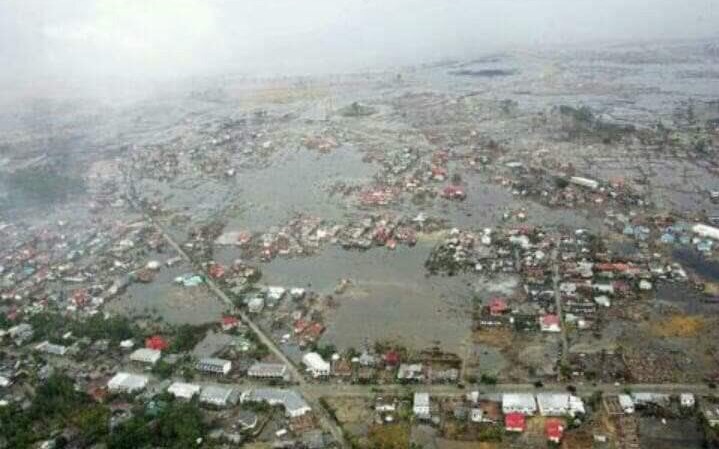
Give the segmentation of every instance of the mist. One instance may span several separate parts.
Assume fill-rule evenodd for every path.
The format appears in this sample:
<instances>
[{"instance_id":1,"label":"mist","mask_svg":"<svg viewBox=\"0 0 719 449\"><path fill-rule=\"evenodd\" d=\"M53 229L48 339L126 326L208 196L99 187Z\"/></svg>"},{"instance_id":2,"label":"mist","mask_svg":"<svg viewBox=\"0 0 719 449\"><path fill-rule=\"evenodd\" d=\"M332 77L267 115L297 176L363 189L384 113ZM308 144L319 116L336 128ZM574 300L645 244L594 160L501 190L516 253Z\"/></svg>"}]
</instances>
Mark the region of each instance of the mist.
<instances>
[{"instance_id":1,"label":"mist","mask_svg":"<svg viewBox=\"0 0 719 449\"><path fill-rule=\"evenodd\" d=\"M269 75L299 75L380 69L452 58L468 58L494 51L608 42L713 38L719 28L719 7L715 0L644 0L629 2L622 0L591 1L587 0L456 0L449 2L422 0L315 0L304 2L289 0L245 0L238 2L215 0L127 0L71 1L7 0L0 4L0 63L4 69L0 75L0 85L6 95L61 90L76 93L118 89L135 90L192 77L224 74Z\"/></svg>"}]
</instances>

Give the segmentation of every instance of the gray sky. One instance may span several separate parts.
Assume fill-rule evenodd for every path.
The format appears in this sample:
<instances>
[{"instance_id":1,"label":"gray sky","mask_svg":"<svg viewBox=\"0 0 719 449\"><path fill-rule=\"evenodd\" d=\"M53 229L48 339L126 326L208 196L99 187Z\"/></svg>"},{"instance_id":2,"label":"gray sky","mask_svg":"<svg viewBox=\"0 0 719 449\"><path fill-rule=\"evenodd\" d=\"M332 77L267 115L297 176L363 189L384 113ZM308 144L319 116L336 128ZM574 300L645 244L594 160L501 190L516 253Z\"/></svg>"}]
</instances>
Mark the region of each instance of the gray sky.
<instances>
[{"instance_id":1,"label":"gray sky","mask_svg":"<svg viewBox=\"0 0 719 449\"><path fill-rule=\"evenodd\" d=\"M98 82L109 78L134 80L161 79L232 72L271 74L296 74L341 71L419 63L446 58L471 57L500 49L598 41L717 37L719 28L719 0L338 0L3 0L0 4L0 83L39 87L46 79Z\"/></svg>"}]
</instances>

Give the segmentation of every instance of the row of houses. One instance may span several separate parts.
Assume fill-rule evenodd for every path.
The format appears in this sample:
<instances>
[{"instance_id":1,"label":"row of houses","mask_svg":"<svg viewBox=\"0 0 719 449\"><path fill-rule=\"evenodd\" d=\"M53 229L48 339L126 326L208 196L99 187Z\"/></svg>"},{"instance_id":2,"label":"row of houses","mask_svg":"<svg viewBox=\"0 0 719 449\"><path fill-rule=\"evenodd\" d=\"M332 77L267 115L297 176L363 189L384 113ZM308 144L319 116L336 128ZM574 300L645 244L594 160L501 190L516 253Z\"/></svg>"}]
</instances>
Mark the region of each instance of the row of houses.
<instances>
[{"instance_id":1,"label":"row of houses","mask_svg":"<svg viewBox=\"0 0 719 449\"><path fill-rule=\"evenodd\" d=\"M233 387L225 385L203 385L181 382L173 382L166 390L176 398L189 400L196 396L199 396L199 402L220 407L232 406L236 404L240 397L240 392ZM122 393L133 394L138 393L144 390L148 387L150 381L149 377L145 375L127 372L119 372L108 381L107 388L111 393Z\"/></svg>"},{"instance_id":2,"label":"row of houses","mask_svg":"<svg viewBox=\"0 0 719 449\"><path fill-rule=\"evenodd\" d=\"M580 415L585 413L585 409L583 401L578 397L568 393L557 393L545 392L536 394L524 393L506 393L502 395L502 410L504 414L517 413L524 415L534 415L538 411L541 416L571 416Z\"/></svg>"},{"instance_id":3,"label":"row of houses","mask_svg":"<svg viewBox=\"0 0 719 449\"><path fill-rule=\"evenodd\" d=\"M203 373L217 375L228 375L232 369L232 361L219 358L206 357L198 360L195 366L197 370ZM145 365L155 366L162 357L162 351L157 349L145 348L139 348L130 354L129 359L133 362Z\"/></svg>"}]
</instances>

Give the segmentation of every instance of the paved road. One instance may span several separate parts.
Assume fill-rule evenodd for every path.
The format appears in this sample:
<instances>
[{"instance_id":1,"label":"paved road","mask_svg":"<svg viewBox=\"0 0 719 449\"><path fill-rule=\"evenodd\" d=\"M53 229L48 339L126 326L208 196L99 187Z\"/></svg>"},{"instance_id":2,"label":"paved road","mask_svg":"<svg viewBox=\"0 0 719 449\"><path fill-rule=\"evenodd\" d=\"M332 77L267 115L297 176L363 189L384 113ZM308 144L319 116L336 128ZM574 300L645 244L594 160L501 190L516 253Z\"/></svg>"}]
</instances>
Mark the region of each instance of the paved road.
<instances>
[{"instance_id":1,"label":"paved road","mask_svg":"<svg viewBox=\"0 0 719 449\"><path fill-rule=\"evenodd\" d=\"M417 391L426 392L435 397L442 397L462 395L472 391L479 391L487 394L528 392L532 393L545 392L567 392L567 384L545 384L542 388L538 388L531 384L512 384L476 385L460 388L455 385L349 385L327 384L305 384L304 390L320 396L331 397L372 397L383 394L405 394ZM573 385L578 395L589 395L599 390L604 394L621 394L629 390L633 392L648 392L666 394L693 393L697 395L704 395L717 392L704 384L599 384L595 385L587 384L583 385Z\"/></svg>"},{"instance_id":2,"label":"paved road","mask_svg":"<svg viewBox=\"0 0 719 449\"><path fill-rule=\"evenodd\" d=\"M298 368L280 349L269 336L240 309L236 308L234 303L212 278L205 276L206 282L211 291L231 309L235 311L264 345L281 361L287 366L294 380L298 385L297 390L301 392L307 401L316 413L322 427L330 432L333 436L342 446L346 447L343 431L335 422L319 400L322 395L320 390L306 388L308 384L304 377ZM145 218L160 232L169 245L198 272L204 272L201 266L193 261L189 256L160 223L142 209L134 198L128 195L129 200L133 207L142 213Z\"/></svg>"},{"instance_id":3,"label":"paved road","mask_svg":"<svg viewBox=\"0 0 719 449\"><path fill-rule=\"evenodd\" d=\"M562 344L562 362L566 367L569 353L569 347L567 335L567 331L562 310L561 291L560 293L559 284L561 279L559 271L558 253L560 253L556 247L552 250L551 257L553 273L552 278L557 315L560 321Z\"/></svg>"}]
</instances>

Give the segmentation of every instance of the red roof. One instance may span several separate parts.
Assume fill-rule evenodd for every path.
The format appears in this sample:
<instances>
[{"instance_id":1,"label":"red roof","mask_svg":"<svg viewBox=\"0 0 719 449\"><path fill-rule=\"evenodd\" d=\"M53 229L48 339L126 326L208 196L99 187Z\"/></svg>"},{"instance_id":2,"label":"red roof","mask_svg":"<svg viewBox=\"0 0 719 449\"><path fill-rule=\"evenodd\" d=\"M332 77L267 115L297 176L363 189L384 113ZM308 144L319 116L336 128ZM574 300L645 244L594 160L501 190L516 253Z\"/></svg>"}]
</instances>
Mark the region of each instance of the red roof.
<instances>
[{"instance_id":1,"label":"red roof","mask_svg":"<svg viewBox=\"0 0 719 449\"><path fill-rule=\"evenodd\" d=\"M548 314L541 317L541 321L544 326L551 326L555 325L559 326L560 324L560 320L558 316L553 314Z\"/></svg>"},{"instance_id":2,"label":"red roof","mask_svg":"<svg viewBox=\"0 0 719 449\"><path fill-rule=\"evenodd\" d=\"M550 419L545 422L545 432L548 439L555 442L559 442L563 435L564 426L562 422L556 419Z\"/></svg>"},{"instance_id":3,"label":"red roof","mask_svg":"<svg viewBox=\"0 0 719 449\"><path fill-rule=\"evenodd\" d=\"M237 326L239 323L239 319L233 316L223 316L221 321L223 327L232 327Z\"/></svg>"},{"instance_id":4,"label":"red roof","mask_svg":"<svg viewBox=\"0 0 719 449\"><path fill-rule=\"evenodd\" d=\"M145 344L146 348L157 350L166 350L169 346L168 342L160 336L156 335L145 340Z\"/></svg>"},{"instance_id":5,"label":"red roof","mask_svg":"<svg viewBox=\"0 0 719 449\"><path fill-rule=\"evenodd\" d=\"M447 186L443 189L442 196L449 199L460 198L464 198L466 195L464 189L460 186L451 185Z\"/></svg>"},{"instance_id":6,"label":"red roof","mask_svg":"<svg viewBox=\"0 0 719 449\"><path fill-rule=\"evenodd\" d=\"M211 277L215 279L219 279L223 277L225 274L225 269L222 265L214 263L214 264L210 265L208 272L210 276Z\"/></svg>"},{"instance_id":7,"label":"red roof","mask_svg":"<svg viewBox=\"0 0 719 449\"><path fill-rule=\"evenodd\" d=\"M520 413L508 413L505 417L505 429L511 431L518 431L523 432L526 428L526 420L524 415Z\"/></svg>"},{"instance_id":8,"label":"red roof","mask_svg":"<svg viewBox=\"0 0 719 449\"><path fill-rule=\"evenodd\" d=\"M503 313L507 310L507 303L503 299L499 298L493 298L489 304L489 308L491 315L495 315Z\"/></svg>"},{"instance_id":9,"label":"red roof","mask_svg":"<svg viewBox=\"0 0 719 449\"><path fill-rule=\"evenodd\" d=\"M400 356L398 352L394 351L388 351L384 356L384 362L389 365L395 365L399 363L400 361Z\"/></svg>"}]
</instances>

